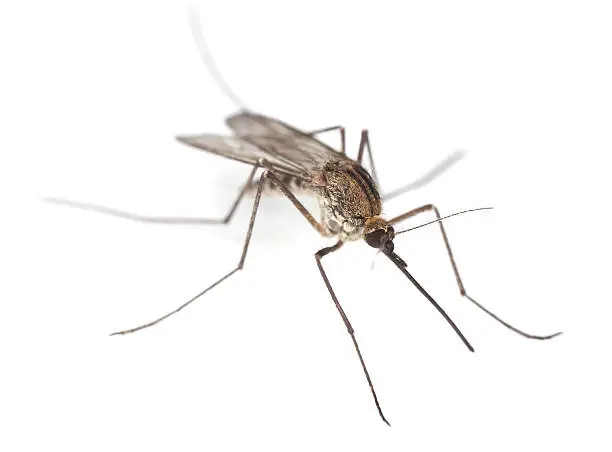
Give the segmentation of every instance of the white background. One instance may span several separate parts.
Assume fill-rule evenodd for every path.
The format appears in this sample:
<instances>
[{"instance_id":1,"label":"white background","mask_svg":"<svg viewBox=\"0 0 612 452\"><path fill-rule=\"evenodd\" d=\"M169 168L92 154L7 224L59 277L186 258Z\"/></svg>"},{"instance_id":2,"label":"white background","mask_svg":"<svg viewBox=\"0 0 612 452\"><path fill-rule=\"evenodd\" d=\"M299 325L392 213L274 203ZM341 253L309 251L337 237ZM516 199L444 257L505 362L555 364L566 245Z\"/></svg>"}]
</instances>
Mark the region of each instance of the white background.
<instances>
[{"instance_id":1,"label":"white background","mask_svg":"<svg viewBox=\"0 0 612 452\"><path fill-rule=\"evenodd\" d=\"M250 168L187 148L172 140L178 133L227 133L222 120L236 109L212 81L198 55L187 24L185 4L172 2L31 2L4 4L0 12L1 82L2 275L0 441L2 450L127 451L462 450L479 451L610 450L610 316L608 212L612 109L611 16L607 2L516 1L512 2L291 2L225 1L198 5L205 34L226 80L250 107L306 129L342 123L348 130L349 154L355 155L360 129L368 127L384 190L417 178L454 150L466 150L468 156L431 185L390 202L384 211L390 216L433 201L445 215L461 209L493 205L497 210L454 217L446 225L468 292L508 321L537 334L563 330L565 335L545 343L525 339L498 325L460 297L436 226L397 237L396 248L415 276L447 310L477 349L471 355L432 307L389 262L379 257L363 243L352 244L324 261L331 280L354 327L391 428L379 420L352 344L315 267L313 253L325 244L282 197L264 199L244 271L165 323L131 336L109 337L110 332L138 325L172 309L231 269L238 260L251 206L245 201L229 227L190 227L145 225L39 202L39 196L55 196L103 204L144 214L210 216L223 215ZM432 219L426 214L411 225Z\"/></svg>"}]
</instances>

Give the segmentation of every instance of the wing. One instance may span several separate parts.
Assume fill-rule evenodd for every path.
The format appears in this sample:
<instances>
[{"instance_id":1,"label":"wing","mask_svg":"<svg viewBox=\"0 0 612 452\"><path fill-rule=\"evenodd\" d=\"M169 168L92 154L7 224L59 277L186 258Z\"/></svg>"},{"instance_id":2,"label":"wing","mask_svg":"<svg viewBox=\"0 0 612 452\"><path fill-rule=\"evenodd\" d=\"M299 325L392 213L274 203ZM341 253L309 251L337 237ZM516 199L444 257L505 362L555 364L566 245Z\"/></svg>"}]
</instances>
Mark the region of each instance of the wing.
<instances>
[{"instance_id":1,"label":"wing","mask_svg":"<svg viewBox=\"0 0 612 452\"><path fill-rule=\"evenodd\" d=\"M275 119L248 112L241 112L227 118L226 123L241 139L270 152L279 157L298 165L302 169L309 171L318 167L331 160L337 160L347 158L330 147L309 135L289 125Z\"/></svg>"},{"instance_id":2,"label":"wing","mask_svg":"<svg viewBox=\"0 0 612 452\"><path fill-rule=\"evenodd\" d=\"M273 168L281 172L290 174L305 180L311 179L299 165L267 151L240 138L208 134L200 134L202 135L176 136L177 140L185 144L217 154L227 158L250 164L256 164L260 158L264 158Z\"/></svg>"}]
</instances>

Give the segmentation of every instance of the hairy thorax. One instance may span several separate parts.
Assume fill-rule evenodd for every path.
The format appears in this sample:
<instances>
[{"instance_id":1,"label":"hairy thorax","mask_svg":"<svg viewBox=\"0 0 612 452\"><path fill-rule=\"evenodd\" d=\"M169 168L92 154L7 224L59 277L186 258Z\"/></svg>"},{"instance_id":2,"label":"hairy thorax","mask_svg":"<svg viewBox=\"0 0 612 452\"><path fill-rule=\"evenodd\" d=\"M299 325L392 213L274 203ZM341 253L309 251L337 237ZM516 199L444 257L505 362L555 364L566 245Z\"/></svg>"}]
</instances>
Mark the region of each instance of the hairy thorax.
<instances>
[{"instance_id":1,"label":"hairy thorax","mask_svg":"<svg viewBox=\"0 0 612 452\"><path fill-rule=\"evenodd\" d=\"M349 160L340 160L327 163L323 168L310 174L309 180L303 179L287 174L278 174L279 179L289 191L295 195L313 195L318 198L321 210L321 218L324 225L330 235L339 235L342 241L358 240L363 237L365 224L367 219L374 220L381 214L381 200L376 186L373 180L366 170L357 163ZM282 194L271 178L266 178L264 182L263 190L264 194ZM258 182L251 182L247 188L249 192L254 193Z\"/></svg>"},{"instance_id":2,"label":"hairy thorax","mask_svg":"<svg viewBox=\"0 0 612 452\"><path fill-rule=\"evenodd\" d=\"M319 200L324 224L330 233L340 235L340 239L344 241L362 239L364 226L367 219L381 215L381 200L374 181L364 168L355 162L351 161L340 160L326 164L322 169L320 174L321 180L315 187Z\"/></svg>"}]
</instances>

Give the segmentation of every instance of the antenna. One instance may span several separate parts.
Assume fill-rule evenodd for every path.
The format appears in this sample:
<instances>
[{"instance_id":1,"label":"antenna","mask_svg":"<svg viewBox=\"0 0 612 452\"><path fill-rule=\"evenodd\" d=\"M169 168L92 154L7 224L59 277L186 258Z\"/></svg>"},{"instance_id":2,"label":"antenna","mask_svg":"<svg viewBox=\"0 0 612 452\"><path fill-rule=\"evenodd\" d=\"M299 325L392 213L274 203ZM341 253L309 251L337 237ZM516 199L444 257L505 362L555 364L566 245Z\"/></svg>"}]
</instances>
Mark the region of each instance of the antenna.
<instances>
[{"instance_id":1,"label":"antenna","mask_svg":"<svg viewBox=\"0 0 612 452\"><path fill-rule=\"evenodd\" d=\"M396 236L400 234L414 230L431 224L436 223L448 218L465 213L486 210L492 210L494 207L481 207L483 208L478 208L460 211L443 217L411 228L400 231L395 233Z\"/></svg>"}]
</instances>

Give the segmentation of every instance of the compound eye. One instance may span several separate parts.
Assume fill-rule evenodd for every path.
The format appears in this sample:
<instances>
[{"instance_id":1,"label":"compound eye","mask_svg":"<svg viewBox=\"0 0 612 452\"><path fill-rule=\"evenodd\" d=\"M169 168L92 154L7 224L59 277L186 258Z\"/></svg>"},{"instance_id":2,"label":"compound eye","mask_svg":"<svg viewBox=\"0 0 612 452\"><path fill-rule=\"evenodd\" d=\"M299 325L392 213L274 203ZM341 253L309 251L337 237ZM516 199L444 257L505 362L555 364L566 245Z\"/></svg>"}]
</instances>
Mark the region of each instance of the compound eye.
<instances>
[{"instance_id":1,"label":"compound eye","mask_svg":"<svg viewBox=\"0 0 612 452\"><path fill-rule=\"evenodd\" d=\"M380 248L381 247L383 238L386 236L386 232L382 229L378 229L366 234L365 237L366 242L372 247L376 248Z\"/></svg>"}]
</instances>

